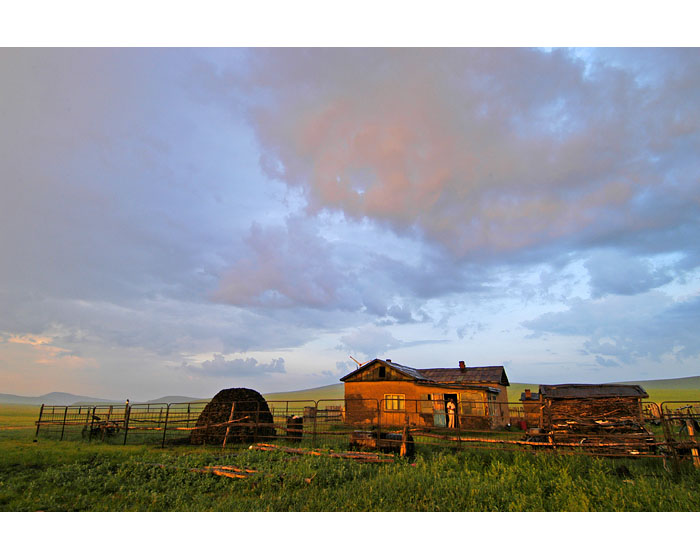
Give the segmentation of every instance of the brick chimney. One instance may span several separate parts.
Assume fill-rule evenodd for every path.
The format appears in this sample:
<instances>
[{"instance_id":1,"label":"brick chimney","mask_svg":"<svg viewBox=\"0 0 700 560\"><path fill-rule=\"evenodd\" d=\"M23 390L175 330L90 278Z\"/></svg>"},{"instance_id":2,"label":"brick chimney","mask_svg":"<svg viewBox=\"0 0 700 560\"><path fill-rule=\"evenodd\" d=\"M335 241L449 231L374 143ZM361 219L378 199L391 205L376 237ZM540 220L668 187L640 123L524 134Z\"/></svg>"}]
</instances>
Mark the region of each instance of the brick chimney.
<instances>
[{"instance_id":1,"label":"brick chimney","mask_svg":"<svg viewBox=\"0 0 700 560\"><path fill-rule=\"evenodd\" d=\"M529 389L525 389L525 398L527 399L531 399L531 390Z\"/></svg>"},{"instance_id":2,"label":"brick chimney","mask_svg":"<svg viewBox=\"0 0 700 560\"><path fill-rule=\"evenodd\" d=\"M386 358L388 359L385 359L386 362L391 363L392 361L393 360Z\"/></svg>"},{"instance_id":3,"label":"brick chimney","mask_svg":"<svg viewBox=\"0 0 700 560\"><path fill-rule=\"evenodd\" d=\"M459 367L462 371L466 369L465 362L466 361L459 361Z\"/></svg>"}]
</instances>

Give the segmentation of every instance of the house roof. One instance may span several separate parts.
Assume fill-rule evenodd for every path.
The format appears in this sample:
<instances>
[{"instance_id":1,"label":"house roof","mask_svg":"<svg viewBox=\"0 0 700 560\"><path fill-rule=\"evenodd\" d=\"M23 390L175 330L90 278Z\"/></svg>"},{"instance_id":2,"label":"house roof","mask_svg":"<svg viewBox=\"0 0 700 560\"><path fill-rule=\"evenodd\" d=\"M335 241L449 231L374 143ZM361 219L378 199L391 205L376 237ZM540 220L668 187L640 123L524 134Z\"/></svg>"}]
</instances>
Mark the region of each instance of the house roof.
<instances>
[{"instance_id":1,"label":"house roof","mask_svg":"<svg viewBox=\"0 0 700 560\"><path fill-rule=\"evenodd\" d=\"M446 384L452 383L457 384L494 383L506 386L510 385L503 366L491 366L456 368L442 368L418 369L393 362L377 359L373 359L339 380L344 382L359 372L369 368L378 363L398 371L418 381Z\"/></svg>"},{"instance_id":2,"label":"house roof","mask_svg":"<svg viewBox=\"0 0 700 560\"><path fill-rule=\"evenodd\" d=\"M560 399L592 398L621 397L649 398L647 394L640 385L607 384L565 384L563 385L541 385L538 387L543 398Z\"/></svg>"}]
</instances>

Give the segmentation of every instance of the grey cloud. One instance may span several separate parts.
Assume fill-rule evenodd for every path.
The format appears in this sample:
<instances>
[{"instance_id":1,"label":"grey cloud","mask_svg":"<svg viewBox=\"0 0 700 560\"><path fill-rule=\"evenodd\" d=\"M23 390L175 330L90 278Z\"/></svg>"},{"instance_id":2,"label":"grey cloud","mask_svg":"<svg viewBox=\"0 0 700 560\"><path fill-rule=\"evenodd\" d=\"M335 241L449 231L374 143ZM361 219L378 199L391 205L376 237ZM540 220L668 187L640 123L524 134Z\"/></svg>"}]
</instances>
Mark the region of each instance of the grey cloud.
<instances>
[{"instance_id":1,"label":"grey cloud","mask_svg":"<svg viewBox=\"0 0 700 560\"><path fill-rule=\"evenodd\" d=\"M0 106L3 117L0 157L3 187L0 191L0 264L3 270L3 284L25 294L40 294L50 297L115 302L126 306L136 299L162 297L201 302L216 287L217 277L237 249L236 240L254 217L271 215L284 206L272 184L262 180L257 170L257 156L249 128L229 119L226 137L221 135L222 113L195 101L182 86L201 51L144 49L5 49L0 55L0 69L5 80Z\"/></svg>"},{"instance_id":2,"label":"grey cloud","mask_svg":"<svg viewBox=\"0 0 700 560\"><path fill-rule=\"evenodd\" d=\"M388 330L369 325L368 326L356 329L352 333L340 337L341 345L337 346L339 350L345 350L351 353L359 353L365 359L370 359L381 356L385 352L391 349L403 346L405 343L395 338Z\"/></svg>"},{"instance_id":3,"label":"grey cloud","mask_svg":"<svg viewBox=\"0 0 700 560\"><path fill-rule=\"evenodd\" d=\"M619 252L606 251L596 253L587 260L585 265L590 277L590 285L592 296L596 298L609 294L632 295L645 292L668 283L674 278L668 267L664 268L656 268L647 260L628 256Z\"/></svg>"},{"instance_id":4,"label":"grey cloud","mask_svg":"<svg viewBox=\"0 0 700 560\"><path fill-rule=\"evenodd\" d=\"M533 331L535 336L551 334L583 338L581 350L584 354L593 355L601 365L612 365L611 360L629 364L643 358L658 360L665 356L671 356L678 360L690 359L700 355L700 335L695 327L700 311L700 297L696 296L682 301L675 301L670 297L658 292L651 292L632 296L610 296L597 300L572 300L567 311L547 313L533 320L524 322L523 326Z\"/></svg>"},{"instance_id":5,"label":"grey cloud","mask_svg":"<svg viewBox=\"0 0 700 560\"><path fill-rule=\"evenodd\" d=\"M271 373L285 373L285 362L283 358L274 359L267 363L260 363L254 358L248 358L244 359L238 358L231 360L227 360L222 354L215 354L211 360L207 360L198 365L183 363L183 368L190 372L205 376L224 377L254 377Z\"/></svg>"},{"instance_id":6,"label":"grey cloud","mask_svg":"<svg viewBox=\"0 0 700 560\"><path fill-rule=\"evenodd\" d=\"M598 364L604 367L619 367L620 364L614 360L602 358L601 356L596 356L595 359Z\"/></svg>"},{"instance_id":7,"label":"grey cloud","mask_svg":"<svg viewBox=\"0 0 700 560\"><path fill-rule=\"evenodd\" d=\"M323 224L319 218L290 215L283 224L264 226L254 223L244 241L244 248L233 263L221 276L218 287L211 297L214 301L246 308L265 314L282 311L339 312L360 313L375 317L378 324L387 325L430 321L431 317L425 310L425 300L461 293L487 295L492 289L493 273L475 265L457 262L448 254L430 249L409 239L387 241L387 233L378 228L349 227L339 232L334 224Z\"/></svg>"}]
</instances>

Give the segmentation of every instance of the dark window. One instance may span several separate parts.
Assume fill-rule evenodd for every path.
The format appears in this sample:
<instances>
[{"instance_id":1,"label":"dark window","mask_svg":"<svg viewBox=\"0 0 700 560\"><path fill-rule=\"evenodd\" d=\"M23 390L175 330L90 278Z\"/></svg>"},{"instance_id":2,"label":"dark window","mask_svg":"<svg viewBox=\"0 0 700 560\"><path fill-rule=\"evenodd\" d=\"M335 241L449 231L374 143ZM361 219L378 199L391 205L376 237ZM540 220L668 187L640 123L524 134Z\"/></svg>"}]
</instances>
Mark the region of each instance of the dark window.
<instances>
[{"instance_id":1,"label":"dark window","mask_svg":"<svg viewBox=\"0 0 700 560\"><path fill-rule=\"evenodd\" d=\"M386 371L385 366L380 366L378 372L378 377L381 378L385 378L386 376Z\"/></svg>"}]
</instances>

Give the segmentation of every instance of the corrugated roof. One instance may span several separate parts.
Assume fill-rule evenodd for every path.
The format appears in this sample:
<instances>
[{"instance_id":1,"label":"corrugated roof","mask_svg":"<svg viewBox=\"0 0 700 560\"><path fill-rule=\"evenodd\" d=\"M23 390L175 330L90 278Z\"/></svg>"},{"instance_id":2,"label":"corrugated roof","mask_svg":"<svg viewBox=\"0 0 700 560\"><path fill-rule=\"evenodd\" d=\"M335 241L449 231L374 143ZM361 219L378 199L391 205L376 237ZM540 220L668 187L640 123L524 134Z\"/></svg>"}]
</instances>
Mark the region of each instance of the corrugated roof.
<instances>
[{"instance_id":1,"label":"corrugated roof","mask_svg":"<svg viewBox=\"0 0 700 560\"><path fill-rule=\"evenodd\" d=\"M368 368L377 363L383 364L419 381L442 383L465 383L469 384L480 383L495 383L510 386L503 366L468 367L463 369L457 368L444 368L418 369L400 364L379 359L373 359L339 380L344 381L360 371Z\"/></svg>"},{"instance_id":2,"label":"corrugated roof","mask_svg":"<svg viewBox=\"0 0 700 560\"><path fill-rule=\"evenodd\" d=\"M484 366L482 367L450 368L444 368L424 369L418 370L422 375L433 381L444 383L495 383L510 386L503 366Z\"/></svg>"},{"instance_id":3,"label":"corrugated roof","mask_svg":"<svg viewBox=\"0 0 700 560\"><path fill-rule=\"evenodd\" d=\"M637 385L605 384L565 384L563 385L540 385L539 390L543 398L560 399L589 398L620 397L625 397L648 398L648 395L641 386Z\"/></svg>"}]
</instances>

